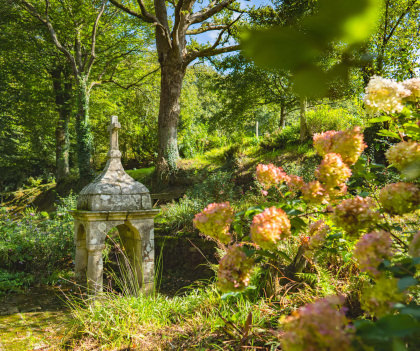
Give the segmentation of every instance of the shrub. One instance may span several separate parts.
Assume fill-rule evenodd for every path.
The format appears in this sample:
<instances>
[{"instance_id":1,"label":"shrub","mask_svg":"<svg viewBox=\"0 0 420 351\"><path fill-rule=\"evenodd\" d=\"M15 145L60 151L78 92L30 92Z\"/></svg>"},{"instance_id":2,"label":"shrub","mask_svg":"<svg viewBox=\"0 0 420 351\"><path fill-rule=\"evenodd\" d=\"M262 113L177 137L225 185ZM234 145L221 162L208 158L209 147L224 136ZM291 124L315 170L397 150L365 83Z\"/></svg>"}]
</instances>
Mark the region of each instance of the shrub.
<instances>
[{"instance_id":1,"label":"shrub","mask_svg":"<svg viewBox=\"0 0 420 351\"><path fill-rule=\"evenodd\" d=\"M38 275L47 276L56 270L65 267L71 259L73 251L73 221L67 210L75 206L75 195L71 195L67 198L61 199L56 213L50 216L47 212L37 212L33 209L28 209L19 217L9 212L4 208L0 208L0 267L9 271L21 271Z\"/></svg>"},{"instance_id":2,"label":"shrub","mask_svg":"<svg viewBox=\"0 0 420 351\"><path fill-rule=\"evenodd\" d=\"M357 117L349 113L346 109L342 108L332 108L327 105L322 105L313 109L312 109L307 112L307 123L311 134L319 133L324 132L330 130L335 130L337 131L347 129L357 125L360 125L362 121Z\"/></svg>"}]
</instances>

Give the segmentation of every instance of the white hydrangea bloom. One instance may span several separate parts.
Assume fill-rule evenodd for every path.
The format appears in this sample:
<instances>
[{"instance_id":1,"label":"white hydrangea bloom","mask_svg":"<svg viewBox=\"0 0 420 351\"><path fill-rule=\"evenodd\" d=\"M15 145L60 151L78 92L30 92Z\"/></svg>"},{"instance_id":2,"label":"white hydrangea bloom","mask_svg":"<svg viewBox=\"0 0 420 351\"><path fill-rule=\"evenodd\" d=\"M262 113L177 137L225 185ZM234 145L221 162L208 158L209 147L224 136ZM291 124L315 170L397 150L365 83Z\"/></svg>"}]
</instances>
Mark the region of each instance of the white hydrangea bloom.
<instances>
[{"instance_id":1,"label":"white hydrangea bloom","mask_svg":"<svg viewBox=\"0 0 420 351\"><path fill-rule=\"evenodd\" d=\"M403 108L402 99L411 95L411 91L409 90L401 83L396 82L395 80L383 78L378 76L373 76L365 90L366 95L364 101L368 109L372 113L384 112L388 113L401 112Z\"/></svg>"},{"instance_id":2,"label":"white hydrangea bloom","mask_svg":"<svg viewBox=\"0 0 420 351\"><path fill-rule=\"evenodd\" d=\"M411 94L409 98L411 101L415 101L420 98L420 78L411 78L413 79L408 79L404 81L402 83L405 88L411 92Z\"/></svg>"}]
</instances>

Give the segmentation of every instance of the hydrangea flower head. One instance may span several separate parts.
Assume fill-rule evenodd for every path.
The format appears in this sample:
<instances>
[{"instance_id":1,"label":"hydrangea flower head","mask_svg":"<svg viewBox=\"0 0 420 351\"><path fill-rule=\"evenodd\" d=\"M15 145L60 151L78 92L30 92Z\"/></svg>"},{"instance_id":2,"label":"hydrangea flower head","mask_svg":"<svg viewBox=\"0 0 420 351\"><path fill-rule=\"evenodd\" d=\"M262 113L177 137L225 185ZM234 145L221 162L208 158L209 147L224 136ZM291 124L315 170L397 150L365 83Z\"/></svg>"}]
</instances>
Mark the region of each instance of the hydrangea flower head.
<instances>
[{"instance_id":1,"label":"hydrangea flower head","mask_svg":"<svg viewBox=\"0 0 420 351\"><path fill-rule=\"evenodd\" d=\"M356 197L344 200L336 206L332 217L335 224L339 227L343 228L350 236L357 237L360 232L361 231L369 228L379 221L381 217L379 213L376 211L376 207L372 199L368 197L364 198L357 196Z\"/></svg>"},{"instance_id":2,"label":"hydrangea flower head","mask_svg":"<svg viewBox=\"0 0 420 351\"><path fill-rule=\"evenodd\" d=\"M251 272L253 267L253 260L248 257L238 243L229 247L225 256L219 261L218 280L217 284L220 290L225 292L232 291L240 291L248 286Z\"/></svg>"},{"instance_id":3,"label":"hydrangea flower head","mask_svg":"<svg viewBox=\"0 0 420 351\"><path fill-rule=\"evenodd\" d=\"M256 172L256 177L258 181L266 190L277 184L288 181L288 175L283 171L281 167L277 167L272 164L264 165L266 164L258 164Z\"/></svg>"},{"instance_id":4,"label":"hydrangea flower head","mask_svg":"<svg viewBox=\"0 0 420 351\"><path fill-rule=\"evenodd\" d=\"M282 341L282 350L289 351L308 351L331 350L337 350L348 351L352 350L351 344L352 338L352 330L348 325L347 319L343 310L339 310L336 306L344 303L344 298L336 296L330 296L306 305L300 308L291 316L286 319L285 332Z\"/></svg>"},{"instance_id":5,"label":"hydrangea flower head","mask_svg":"<svg viewBox=\"0 0 420 351\"><path fill-rule=\"evenodd\" d=\"M334 153L339 154L344 162L349 165L356 163L361 154L366 147L360 127L355 127L352 129L341 131L329 131L319 134L315 134L313 138L314 142L314 147L320 156L324 156L329 153Z\"/></svg>"},{"instance_id":6,"label":"hydrangea flower head","mask_svg":"<svg viewBox=\"0 0 420 351\"><path fill-rule=\"evenodd\" d=\"M395 183L389 184L382 188L379 194L379 201L386 212L393 214L400 215L414 211L417 209L420 203L420 191L418 187L414 184L402 182Z\"/></svg>"},{"instance_id":7,"label":"hydrangea flower head","mask_svg":"<svg viewBox=\"0 0 420 351\"><path fill-rule=\"evenodd\" d=\"M351 175L351 171L349 167L343 162L341 156L335 153L330 153L325 155L319 167L315 170L315 175L322 183L327 192L343 185Z\"/></svg>"},{"instance_id":8,"label":"hydrangea flower head","mask_svg":"<svg viewBox=\"0 0 420 351\"><path fill-rule=\"evenodd\" d=\"M290 235L291 224L284 210L274 207L267 208L261 213L254 216L250 229L252 241L259 245L261 248L268 249L274 249L280 240L286 238Z\"/></svg>"},{"instance_id":9,"label":"hydrangea flower head","mask_svg":"<svg viewBox=\"0 0 420 351\"><path fill-rule=\"evenodd\" d=\"M311 250L315 250L321 247L325 241L325 239L330 230L330 227L322 220L318 220L318 221L310 224L309 227L309 236L308 249Z\"/></svg>"},{"instance_id":10,"label":"hydrangea flower head","mask_svg":"<svg viewBox=\"0 0 420 351\"><path fill-rule=\"evenodd\" d=\"M235 215L228 201L223 203L214 203L210 204L201 212L195 215L195 217L193 220L194 225L199 231L205 235L220 241L223 243L227 244L231 241L231 237L228 232L231 224Z\"/></svg>"},{"instance_id":11,"label":"hydrangea flower head","mask_svg":"<svg viewBox=\"0 0 420 351\"><path fill-rule=\"evenodd\" d=\"M288 181L287 179L287 184L289 191L294 192L294 193L300 191L304 183L303 178L296 175L290 175Z\"/></svg>"},{"instance_id":12,"label":"hydrangea flower head","mask_svg":"<svg viewBox=\"0 0 420 351\"><path fill-rule=\"evenodd\" d=\"M411 95L407 97L407 101L408 100L416 102L417 99L420 99L420 78L413 78L403 81L402 83L405 88L411 92Z\"/></svg>"},{"instance_id":13,"label":"hydrangea flower head","mask_svg":"<svg viewBox=\"0 0 420 351\"><path fill-rule=\"evenodd\" d=\"M389 113L401 112L404 106L403 107L402 99L411 95L411 90L406 89L404 85L391 79L387 79L377 76L373 76L370 80L365 90L366 95L364 101L368 109L372 113L382 112Z\"/></svg>"},{"instance_id":14,"label":"hydrangea flower head","mask_svg":"<svg viewBox=\"0 0 420 351\"><path fill-rule=\"evenodd\" d=\"M332 130L321 133L315 133L313 137L313 146L320 156L323 156L329 153L334 152L332 151L334 140L334 136L339 132Z\"/></svg>"},{"instance_id":15,"label":"hydrangea flower head","mask_svg":"<svg viewBox=\"0 0 420 351\"><path fill-rule=\"evenodd\" d=\"M302 196L304 200L310 203L315 204L324 204L328 203L328 195L325 189L321 184L319 181L312 181L308 183L307 183L302 186Z\"/></svg>"},{"instance_id":16,"label":"hydrangea flower head","mask_svg":"<svg viewBox=\"0 0 420 351\"><path fill-rule=\"evenodd\" d=\"M409 245L408 252L412 257L420 257L420 229L414 236L412 240Z\"/></svg>"},{"instance_id":17,"label":"hydrangea flower head","mask_svg":"<svg viewBox=\"0 0 420 351\"><path fill-rule=\"evenodd\" d=\"M357 243L353 252L353 255L361 271L370 273L374 276L378 276L380 274L378 267L383 260L390 258L392 254L391 249L392 241L390 233L380 230L363 235Z\"/></svg>"},{"instance_id":18,"label":"hydrangea flower head","mask_svg":"<svg viewBox=\"0 0 420 351\"><path fill-rule=\"evenodd\" d=\"M420 162L420 143L413 141L403 141L397 144L396 144L389 148L385 154L388 161L391 164L399 170L402 171L411 164L415 162Z\"/></svg>"}]
</instances>

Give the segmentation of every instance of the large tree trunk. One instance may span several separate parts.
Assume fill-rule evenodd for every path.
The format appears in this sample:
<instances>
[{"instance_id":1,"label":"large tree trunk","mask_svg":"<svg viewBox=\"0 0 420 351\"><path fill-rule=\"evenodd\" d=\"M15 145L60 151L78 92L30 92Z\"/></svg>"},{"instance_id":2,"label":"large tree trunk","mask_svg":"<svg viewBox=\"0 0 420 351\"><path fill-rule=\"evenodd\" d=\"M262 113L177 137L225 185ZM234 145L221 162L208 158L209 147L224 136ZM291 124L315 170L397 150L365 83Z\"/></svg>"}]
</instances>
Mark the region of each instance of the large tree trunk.
<instances>
[{"instance_id":1,"label":"large tree trunk","mask_svg":"<svg viewBox=\"0 0 420 351\"><path fill-rule=\"evenodd\" d=\"M69 129L68 129L71 113L71 95L72 85L70 79L70 75L66 66L62 66L58 65L51 73L56 105L59 115L55 133L56 139L56 180L58 184L69 175Z\"/></svg>"},{"instance_id":2,"label":"large tree trunk","mask_svg":"<svg viewBox=\"0 0 420 351\"><path fill-rule=\"evenodd\" d=\"M179 158L179 154L177 142L177 132L180 110L180 99L183 79L185 73L185 69L181 63L175 62L163 62L161 65L161 84L160 101L158 121L158 153L157 168L158 182L167 184L169 175L173 173L177 168L176 162Z\"/></svg>"},{"instance_id":3,"label":"large tree trunk","mask_svg":"<svg viewBox=\"0 0 420 351\"><path fill-rule=\"evenodd\" d=\"M90 128L89 115L89 92L86 84L88 80L83 77L77 77L78 89L77 95L78 99L77 103L76 128L77 152L78 159L79 177L82 180L88 182L93 176L93 171L91 167L92 136Z\"/></svg>"},{"instance_id":4,"label":"large tree trunk","mask_svg":"<svg viewBox=\"0 0 420 351\"><path fill-rule=\"evenodd\" d=\"M307 105L307 99L301 96L300 101L300 141L302 142L306 141L309 137L309 129L307 123L306 115Z\"/></svg>"},{"instance_id":5,"label":"large tree trunk","mask_svg":"<svg viewBox=\"0 0 420 351\"><path fill-rule=\"evenodd\" d=\"M284 101L281 102L280 111L280 120L279 125L280 129L283 129L285 127L286 117L286 112L285 105Z\"/></svg>"}]
</instances>

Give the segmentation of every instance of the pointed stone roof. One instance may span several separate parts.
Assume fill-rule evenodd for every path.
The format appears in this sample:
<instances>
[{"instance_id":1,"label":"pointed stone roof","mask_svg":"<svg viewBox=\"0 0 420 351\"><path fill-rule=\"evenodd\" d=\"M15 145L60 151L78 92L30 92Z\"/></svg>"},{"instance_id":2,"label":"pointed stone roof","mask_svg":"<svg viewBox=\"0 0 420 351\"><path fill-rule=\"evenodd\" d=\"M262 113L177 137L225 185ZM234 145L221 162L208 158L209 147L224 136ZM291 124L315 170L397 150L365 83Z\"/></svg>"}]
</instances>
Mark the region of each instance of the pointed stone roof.
<instances>
[{"instance_id":1,"label":"pointed stone roof","mask_svg":"<svg viewBox=\"0 0 420 351\"><path fill-rule=\"evenodd\" d=\"M110 148L106 165L102 173L97 177L80 192L77 207L78 210L96 211L127 211L149 209L152 207L149 191L144 185L136 181L125 172L121 162L121 153L118 146L118 131L121 127L117 116L111 116L110 126L108 128L110 135Z\"/></svg>"}]
</instances>

